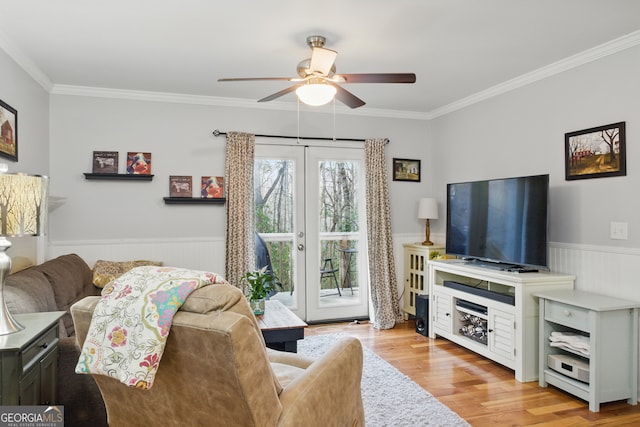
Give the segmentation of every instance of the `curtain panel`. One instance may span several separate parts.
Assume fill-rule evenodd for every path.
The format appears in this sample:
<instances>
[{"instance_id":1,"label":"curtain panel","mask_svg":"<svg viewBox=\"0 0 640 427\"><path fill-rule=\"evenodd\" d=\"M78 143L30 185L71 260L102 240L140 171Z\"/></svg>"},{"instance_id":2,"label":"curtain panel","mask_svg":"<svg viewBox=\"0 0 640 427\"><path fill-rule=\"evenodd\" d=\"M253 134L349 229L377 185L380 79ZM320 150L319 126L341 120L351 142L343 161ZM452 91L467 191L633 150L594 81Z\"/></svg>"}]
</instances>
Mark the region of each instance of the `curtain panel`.
<instances>
[{"instance_id":1,"label":"curtain panel","mask_svg":"<svg viewBox=\"0 0 640 427\"><path fill-rule=\"evenodd\" d=\"M403 318L399 304L391 228L388 179L385 150L388 139L367 139L365 145L366 203L370 288L373 311L373 327L380 329L389 329L394 327L396 323L402 322Z\"/></svg>"},{"instance_id":2,"label":"curtain panel","mask_svg":"<svg viewBox=\"0 0 640 427\"><path fill-rule=\"evenodd\" d=\"M246 272L255 269L254 228L254 203L253 180L255 141L255 136L251 134L238 132L228 132L226 140L225 182L226 190L226 240L225 277L228 282L234 286L242 288L241 279Z\"/></svg>"}]
</instances>

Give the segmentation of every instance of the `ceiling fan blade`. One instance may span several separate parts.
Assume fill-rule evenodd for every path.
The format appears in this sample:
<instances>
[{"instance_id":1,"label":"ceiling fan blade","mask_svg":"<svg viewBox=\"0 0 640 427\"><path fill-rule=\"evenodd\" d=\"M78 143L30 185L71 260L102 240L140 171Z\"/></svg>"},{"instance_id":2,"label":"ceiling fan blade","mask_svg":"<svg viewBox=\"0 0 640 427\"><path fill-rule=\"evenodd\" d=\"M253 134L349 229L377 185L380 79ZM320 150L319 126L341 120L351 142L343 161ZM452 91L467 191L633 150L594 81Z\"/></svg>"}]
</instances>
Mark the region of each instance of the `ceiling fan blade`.
<instances>
[{"instance_id":1,"label":"ceiling fan blade","mask_svg":"<svg viewBox=\"0 0 640 427\"><path fill-rule=\"evenodd\" d=\"M296 84L266 97L259 100L257 101L260 102L266 102L271 101L282 96L295 91L302 84Z\"/></svg>"},{"instance_id":2,"label":"ceiling fan blade","mask_svg":"<svg viewBox=\"0 0 640 427\"><path fill-rule=\"evenodd\" d=\"M365 102L348 91L340 86L340 85L328 83L335 87L337 91L335 97L340 101L346 105L351 108L357 108L365 105Z\"/></svg>"},{"instance_id":3,"label":"ceiling fan blade","mask_svg":"<svg viewBox=\"0 0 640 427\"><path fill-rule=\"evenodd\" d=\"M218 79L219 82L238 81L296 81L300 80L299 78L281 77L258 77L256 78L222 78Z\"/></svg>"},{"instance_id":4,"label":"ceiling fan blade","mask_svg":"<svg viewBox=\"0 0 640 427\"><path fill-rule=\"evenodd\" d=\"M318 47L314 47L311 58L309 67L312 72L318 72L325 76L329 74L337 56L337 52L329 49Z\"/></svg>"},{"instance_id":5,"label":"ceiling fan blade","mask_svg":"<svg viewBox=\"0 0 640 427\"><path fill-rule=\"evenodd\" d=\"M333 79L345 83L415 83L416 79L416 75L413 73L371 73L369 74L342 74L334 76Z\"/></svg>"}]
</instances>

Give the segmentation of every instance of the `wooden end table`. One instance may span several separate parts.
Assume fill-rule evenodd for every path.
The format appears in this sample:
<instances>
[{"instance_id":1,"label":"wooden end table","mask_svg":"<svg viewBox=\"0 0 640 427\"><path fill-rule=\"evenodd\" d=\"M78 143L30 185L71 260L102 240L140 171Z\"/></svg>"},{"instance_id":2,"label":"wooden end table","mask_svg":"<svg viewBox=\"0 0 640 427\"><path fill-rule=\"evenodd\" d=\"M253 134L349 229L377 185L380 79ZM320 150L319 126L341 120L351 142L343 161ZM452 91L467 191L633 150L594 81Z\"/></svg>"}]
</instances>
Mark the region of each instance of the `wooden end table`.
<instances>
[{"instance_id":1,"label":"wooden end table","mask_svg":"<svg viewBox=\"0 0 640 427\"><path fill-rule=\"evenodd\" d=\"M265 314L257 316L258 323L263 335L267 347L277 350L297 353L297 340L304 339L304 329L308 326L305 322L301 320L290 310L279 301L275 300L267 300L265 306Z\"/></svg>"}]
</instances>

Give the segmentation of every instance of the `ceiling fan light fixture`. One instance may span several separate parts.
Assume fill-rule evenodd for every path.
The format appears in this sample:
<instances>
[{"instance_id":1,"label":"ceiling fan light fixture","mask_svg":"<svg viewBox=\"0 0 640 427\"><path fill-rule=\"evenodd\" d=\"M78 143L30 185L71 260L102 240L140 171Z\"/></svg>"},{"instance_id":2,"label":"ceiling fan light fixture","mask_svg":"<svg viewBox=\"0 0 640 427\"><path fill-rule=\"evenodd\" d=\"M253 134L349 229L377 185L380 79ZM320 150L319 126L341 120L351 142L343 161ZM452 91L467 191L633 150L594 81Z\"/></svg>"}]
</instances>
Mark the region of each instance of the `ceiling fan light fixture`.
<instances>
[{"instance_id":1,"label":"ceiling fan light fixture","mask_svg":"<svg viewBox=\"0 0 640 427\"><path fill-rule=\"evenodd\" d=\"M320 106L329 103L334 97L337 91L334 86L324 83L308 83L301 86L296 89L296 94L301 102L311 106Z\"/></svg>"}]
</instances>

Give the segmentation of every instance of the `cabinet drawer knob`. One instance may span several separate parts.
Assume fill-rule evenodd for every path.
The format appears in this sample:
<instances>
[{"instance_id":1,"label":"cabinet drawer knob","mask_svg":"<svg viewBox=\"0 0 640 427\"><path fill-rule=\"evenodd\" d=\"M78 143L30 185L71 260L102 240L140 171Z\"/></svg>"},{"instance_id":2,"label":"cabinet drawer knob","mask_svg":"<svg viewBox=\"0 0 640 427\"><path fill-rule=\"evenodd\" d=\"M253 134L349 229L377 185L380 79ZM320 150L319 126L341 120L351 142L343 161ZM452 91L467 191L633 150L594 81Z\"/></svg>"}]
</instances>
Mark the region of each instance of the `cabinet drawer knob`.
<instances>
[{"instance_id":1,"label":"cabinet drawer knob","mask_svg":"<svg viewBox=\"0 0 640 427\"><path fill-rule=\"evenodd\" d=\"M45 342L39 347L43 347L41 348L46 349L48 347L48 343L46 342Z\"/></svg>"},{"instance_id":2,"label":"cabinet drawer knob","mask_svg":"<svg viewBox=\"0 0 640 427\"><path fill-rule=\"evenodd\" d=\"M572 316L571 315L571 311L570 311L566 309L564 309L564 315L568 317Z\"/></svg>"}]
</instances>

